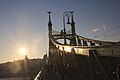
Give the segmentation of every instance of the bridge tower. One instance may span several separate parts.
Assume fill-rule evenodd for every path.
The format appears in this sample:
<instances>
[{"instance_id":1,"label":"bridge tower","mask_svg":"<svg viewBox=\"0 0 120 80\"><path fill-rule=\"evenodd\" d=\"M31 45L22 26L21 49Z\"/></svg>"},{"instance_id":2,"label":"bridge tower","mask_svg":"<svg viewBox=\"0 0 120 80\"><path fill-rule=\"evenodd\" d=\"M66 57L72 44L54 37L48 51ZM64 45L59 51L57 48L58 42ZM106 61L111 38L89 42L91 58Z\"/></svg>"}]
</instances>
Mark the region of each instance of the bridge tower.
<instances>
[{"instance_id":1,"label":"bridge tower","mask_svg":"<svg viewBox=\"0 0 120 80\"><path fill-rule=\"evenodd\" d=\"M70 43L70 45L75 45L73 46L77 45L76 42L76 37L75 39L76 34L75 29L75 24L73 16L73 13L75 12L71 11L65 11L63 14L63 24L64 30L63 28L64 34L64 42L65 46L67 43L66 39L68 38L66 36L68 35L65 28L67 26L64 24L70 25L71 27L71 33L69 37ZM65 23L65 18L66 16L68 20L68 21L69 22ZM69 21L70 19L68 18L71 18L71 22Z\"/></svg>"},{"instance_id":2,"label":"bridge tower","mask_svg":"<svg viewBox=\"0 0 120 80\"><path fill-rule=\"evenodd\" d=\"M52 26L51 17L51 13L53 12L49 11L47 12L49 16L48 27L48 31L49 43L49 52L48 56L50 57L51 56L51 52L50 52L52 48L52 42L50 38L50 37L52 34Z\"/></svg>"},{"instance_id":3,"label":"bridge tower","mask_svg":"<svg viewBox=\"0 0 120 80\"><path fill-rule=\"evenodd\" d=\"M48 26L49 34L47 35L52 35L52 28L51 15L50 16L51 12L47 12L49 15L49 19Z\"/></svg>"},{"instance_id":4,"label":"bridge tower","mask_svg":"<svg viewBox=\"0 0 120 80\"><path fill-rule=\"evenodd\" d=\"M71 44L73 45L77 45L75 35L76 35L75 28L75 24L73 16L73 13L75 12L71 11L70 10L71 16L71 25L72 35Z\"/></svg>"},{"instance_id":5,"label":"bridge tower","mask_svg":"<svg viewBox=\"0 0 120 80\"><path fill-rule=\"evenodd\" d=\"M75 35L76 34L75 29L75 24L73 16L73 13L75 12L71 11L70 10L71 16L71 26L72 34Z\"/></svg>"}]
</instances>

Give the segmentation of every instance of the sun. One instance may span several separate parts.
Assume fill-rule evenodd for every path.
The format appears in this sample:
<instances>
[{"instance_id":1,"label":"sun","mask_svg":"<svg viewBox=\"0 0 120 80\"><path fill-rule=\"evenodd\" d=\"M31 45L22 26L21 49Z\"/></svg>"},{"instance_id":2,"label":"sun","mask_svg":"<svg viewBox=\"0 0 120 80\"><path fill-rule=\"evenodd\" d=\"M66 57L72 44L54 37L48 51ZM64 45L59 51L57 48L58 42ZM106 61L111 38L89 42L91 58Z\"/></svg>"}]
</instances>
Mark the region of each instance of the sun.
<instances>
[{"instance_id":1,"label":"sun","mask_svg":"<svg viewBox=\"0 0 120 80\"><path fill-rule=\"evenodd\" d=\"M20 48L19 52L24 55L26 55L27 50L25 49L27 48Z\"/></svg>"}]
</instances>

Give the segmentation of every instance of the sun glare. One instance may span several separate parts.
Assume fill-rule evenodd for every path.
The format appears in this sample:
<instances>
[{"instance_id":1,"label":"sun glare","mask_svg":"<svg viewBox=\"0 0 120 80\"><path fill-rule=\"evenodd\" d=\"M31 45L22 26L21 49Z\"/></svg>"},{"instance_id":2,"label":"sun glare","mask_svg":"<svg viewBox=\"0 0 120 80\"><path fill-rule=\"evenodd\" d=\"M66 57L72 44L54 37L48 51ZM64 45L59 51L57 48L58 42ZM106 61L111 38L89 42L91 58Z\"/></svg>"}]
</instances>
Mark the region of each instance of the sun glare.
<instances>
[{"instance_id":1,"label":"sun glare","mask_svg":"<svg viewBox=\"0 0 120 80\"><path fill-rule=\"evenodd\" d=\"M25 55L26 53L26 49L24 48L22 48L19 50L21 54Z\"/></svg>"}]
</instances>

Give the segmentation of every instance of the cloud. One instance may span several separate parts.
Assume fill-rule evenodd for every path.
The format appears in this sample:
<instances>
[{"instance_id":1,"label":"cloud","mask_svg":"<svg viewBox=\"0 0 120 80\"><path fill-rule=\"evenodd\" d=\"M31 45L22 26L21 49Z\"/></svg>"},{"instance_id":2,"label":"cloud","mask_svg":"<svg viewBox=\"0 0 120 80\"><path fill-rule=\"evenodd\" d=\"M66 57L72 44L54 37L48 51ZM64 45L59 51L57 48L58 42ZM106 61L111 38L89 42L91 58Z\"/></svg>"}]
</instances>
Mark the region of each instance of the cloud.
<instances>
[{"instance_id":1,"label":"cloud","mask_svg":"<svg viewBox=\"0 0 120 80\"><path fill-rule=\"evenodd\" d=\"M101 30L99 29L95 28L97 29L93 29L92 32L95 32Z\"/></svg>"},{"instance_id":2,"label":"cloud","mask_svg":"<svg viewBox=\"0 0 120 80\"><path fill-rule=\"evenodd\" d=\"M106 30L106 26L103 24L102 26L103 30Z\"/></svg>"},{"instance_id":3,"label":"cloud","mask_svg":"<svg viewBox=\"0 0 120 80\"><path fill-rule=\"evenodd\" d=\"M100 26L96 26L100 28L94 28L92 31L93 33L101 30L103 31L106 30L106 26L104 24Z\"/></svg>"}]
</instances>

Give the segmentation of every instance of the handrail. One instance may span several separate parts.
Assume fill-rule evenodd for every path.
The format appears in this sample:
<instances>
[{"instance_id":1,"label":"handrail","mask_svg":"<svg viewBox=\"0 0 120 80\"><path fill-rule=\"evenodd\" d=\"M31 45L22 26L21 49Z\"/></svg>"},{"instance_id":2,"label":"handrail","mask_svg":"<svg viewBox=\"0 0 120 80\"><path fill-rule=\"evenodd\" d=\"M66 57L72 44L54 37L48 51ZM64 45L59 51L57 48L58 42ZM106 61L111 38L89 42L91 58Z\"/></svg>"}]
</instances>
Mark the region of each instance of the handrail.
<instances>
[{"instance_id":1,"label":"handrail","mask_svg":"<svg viewBox=\"0 0 120 80\"><path fill-rule=\"evenodd\" d=\"M82 39L84 39L88 41L92 41L98 43L99 42L103 43L114 44L119 42L106 41L94 40L95 39L86 38L82 36L76 35L78 37Z\"/></svg>"},{"instance_id":2,"label":"handrail","mask_svg":"<svg viewBox=\"0 0 120 80\"><path fill-rule=\"evenodd\" d=\"M89 50L97 50L101 53L98 55L103 56L109 56L116 57L120 57L120 52L119 54L120 50L120 45L119 44L111 45L105 45L91 46L76 46L66 45L62 44L55 40L53 36L51 36L50 39L52 42L56 47L57 48L59 48L59 50L68 52L72 52L73 49L76 54L89 55Z\"/></svg>"},{"instance_id":3,"label":"handrail","mask_svg":"<svg viewBox=\"0 0 120 80\"><path fill-rule=\"evenodd\" d=\"M42 80L40 78L42 73L41 69L40 71L37 75L34 80Z\"/></svg>"}]
</instances>

